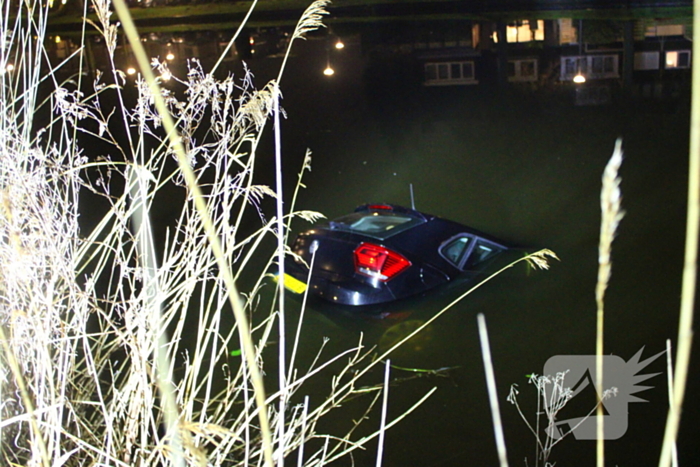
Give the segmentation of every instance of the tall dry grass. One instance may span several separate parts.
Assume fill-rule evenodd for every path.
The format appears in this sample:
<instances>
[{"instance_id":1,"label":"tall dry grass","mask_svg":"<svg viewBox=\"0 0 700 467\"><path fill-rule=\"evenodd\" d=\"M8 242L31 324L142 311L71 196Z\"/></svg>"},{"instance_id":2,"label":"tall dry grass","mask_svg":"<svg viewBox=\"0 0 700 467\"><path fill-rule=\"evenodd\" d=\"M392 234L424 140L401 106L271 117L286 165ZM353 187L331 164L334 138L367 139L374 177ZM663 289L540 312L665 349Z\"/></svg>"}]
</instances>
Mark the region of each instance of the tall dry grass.
<instances>
[{"instance_id":1,"label":"tall dry grass","mask_svg":"<svg viewBox=\"0 0 700 467\"><path fill-rule=\"evenodd\" d=\"M603 360L604 340L605 293L608 287L612 271L612 245L624 213L621 207L622 196L620 186L619 170L623 159L622 140L618 139L611 157L604 169L600 199L601 205L601 220L598 253L598 274L595 292L596 304L596 392L602 396L605 392ZM604 408L602 403L598 403L596 411L596 430L597 434L596 451L596 467L604 467L605 454L604 449Z\"/></svg>"},{"instance_id":2,"label":"tall dry grass","mask_svg":"<svg viewBox=\"0 0 700 467\"><path fill-rule=\"evenodd\" d=\"M276 131L278 185L272 188L254 183L258 146L268 126L278 127L281 76L257 90L249 73L219 79L192 59L187 77L174 77L165 63L139 53L138 36L122 1L95 0L92 5L99 21L88 25L100 31L111 61L110 69L89 79L83 72L64 82L57 81L58 71L47 65L45 45L48 9L38 1L18 3L1 0L0 65L4 71L11 62L15 68L0 75L0 256L2 263L0 287L0 394L0 463L7 465L112 465L116 466L205 465L325 465L362 447L401 419L384 420L373 434L354 440L355 427L346 433L320 434L316 429L319 420L350 397L374 392L367 405L372 406L389 384L364 387L357 380L376 364L360 341L357 346L328 359L317 357L307 370L297 367L298 331L291 341L292 359L286 354L283 288L268 310L258 305L267 272L283 268L289 222L297 218L314 222L321 214L282 205L280 140ZM114 58L119 30L113 6L141 64L141 76L132 84L117 67ZM339 360L343 367L322 401L303 395L304 383ZM79 200L88 192L106 207L90 231L79 230ZM327 1L313 2L299 21L292 43L321 25ZM178 213L162 232L152 223L153 212L161 209L163 198ZM267 349L276 340L278 374L265 376ZM187 90L179 95L160 86L167 80L177 80ZM257 275L251 288L242 293L235 288L239 278ZM82 142L99 140L103 153L87 155ZM265 199L276 201L273 216L261 215ZM68 60L83 63L83 48ZM136 89L136 104L129 108L129 91ZM241 349L242 359L229 358L231 349ZM266 238L276 238L277 248L267 249ZM34 121L36 115L48 115L48 124ZM251 233L246 219L260 219ZM40 89L49 97L37 103Z\"/></svg>"}]
</instances>

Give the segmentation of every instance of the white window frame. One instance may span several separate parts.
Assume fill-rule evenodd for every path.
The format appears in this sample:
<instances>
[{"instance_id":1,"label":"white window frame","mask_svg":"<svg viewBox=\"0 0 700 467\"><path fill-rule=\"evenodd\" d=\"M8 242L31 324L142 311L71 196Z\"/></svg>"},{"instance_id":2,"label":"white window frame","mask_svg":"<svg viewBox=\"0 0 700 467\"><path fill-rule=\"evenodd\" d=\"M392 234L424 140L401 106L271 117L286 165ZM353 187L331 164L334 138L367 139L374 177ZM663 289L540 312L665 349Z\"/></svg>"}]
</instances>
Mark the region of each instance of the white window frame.
<instances>
[{"instance_id":1,"label":"white window frame","mask_svg":"<svg viewBox=\"0 0 700 467\"><path fill-rule=\"evenodd\" d=\"M425 80L424 85L429 86L454 85L464 85L479 84L475 77L474 61L470 60L465 61L439 62L427 62L424 66ZM464 76L465 65L469 65L471 69L471 76ZM459 66L459 74L454 73L455 66Z\"/></svg>"},{"instance_id":2,"label":"white window frame","mask_svg":"<svg viewBox=\"0 0 700 467\"><path fill-rule=\"evenodd\" d=\"M602 54L573 56L565 56L561 57L561 62L560 81L572 81L574 77L579 71L584 75L586 79L604 79L619 78L619 56L616 54L607 55ZM601 70L596 70L601 60L605 66L608 62L611 66Z\"/></svg>"},{"instance_id":3,"label":"white window frame","mask_svg":"<svg viewBox=\"0 0 700 467\"><path fill-rule=\"evenodd\" d=\"M664 57L665 69L686 69L690 68L691 62L691 50L675 50L673 51L666 51ZM677 54L677 57L683 55L687 56L687 65L678 65L678 59L674 60L669 57L673 54Z\"/></svg>"},{"instance_id":4,"label":"white window frame","mask_svg":"<svg viewBox=\"0 0 700 467\"><path fill-rule=\"evenodd\" d=\"M538 63L538 59L534 58L527 58L525 59L520 59L510 60L508 61L514 65L515 74L508 77L508 81L513 82L532 82L537 81L539 76ZM529 76L524 76L521 72L521 65L527 62L532 62L534 65L534 74Z\"/></svg>"}]
</instances>

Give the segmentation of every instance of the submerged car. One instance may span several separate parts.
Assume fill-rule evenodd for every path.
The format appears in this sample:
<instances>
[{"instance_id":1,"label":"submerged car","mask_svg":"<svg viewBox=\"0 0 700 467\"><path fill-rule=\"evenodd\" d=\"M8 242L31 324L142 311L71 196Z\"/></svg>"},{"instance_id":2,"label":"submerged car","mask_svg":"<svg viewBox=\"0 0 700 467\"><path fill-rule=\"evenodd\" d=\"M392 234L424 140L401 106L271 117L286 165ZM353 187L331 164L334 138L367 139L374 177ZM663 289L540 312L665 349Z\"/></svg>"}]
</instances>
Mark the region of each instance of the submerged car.
<instances>
[{"instance_id":1,"label":"submerged car","mask_svg":"<svg viewBox=\"0 0 700 467\"><path fill-rule=\"evenodd\" d=\"M509 248L506 244L476 230L455 222L393 204L367 204L358 207L354 212L299 234L292 248L296 258L287 262L285 287L296 292L303 292L308 286L309 292L329 301L346 305L372 305L388 302L422 293L465 275L476 276L493 258Z\"/></svg>"}]
</instances>

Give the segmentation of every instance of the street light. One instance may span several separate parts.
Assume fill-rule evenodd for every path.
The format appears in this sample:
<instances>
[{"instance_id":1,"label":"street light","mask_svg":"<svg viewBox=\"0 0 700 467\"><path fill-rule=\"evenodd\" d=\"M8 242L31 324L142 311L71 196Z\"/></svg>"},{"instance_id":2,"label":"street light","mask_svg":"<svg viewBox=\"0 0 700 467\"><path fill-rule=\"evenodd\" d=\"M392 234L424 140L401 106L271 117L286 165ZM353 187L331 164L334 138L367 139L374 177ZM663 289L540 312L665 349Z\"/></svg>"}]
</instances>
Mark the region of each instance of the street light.
<instances>
[{"instance_id":1,"label":"street light","mask_svg":"<svg viewBox=\"0 0 700 467\"><path fill-rule=\"evenodd\" d=\"M331 65L330 60L330 51L328 45L326 47L327 62L326 67L323 72L324 75L329 77L333 75L334 75L335 72Z\"/></svg>"}]
</instances>

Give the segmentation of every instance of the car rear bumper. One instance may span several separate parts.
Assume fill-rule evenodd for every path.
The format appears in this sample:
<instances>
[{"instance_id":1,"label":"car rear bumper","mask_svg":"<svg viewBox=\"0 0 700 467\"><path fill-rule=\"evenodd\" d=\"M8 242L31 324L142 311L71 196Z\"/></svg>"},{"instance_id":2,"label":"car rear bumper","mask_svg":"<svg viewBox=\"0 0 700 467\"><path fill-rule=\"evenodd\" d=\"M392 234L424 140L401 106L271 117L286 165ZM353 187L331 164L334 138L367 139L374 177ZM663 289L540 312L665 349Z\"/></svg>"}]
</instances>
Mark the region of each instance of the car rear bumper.
<instances>
[{"instance_id":1,"label":"car rear bumper","mask_svg":"<svg viewBox=\"0 0 700 467\"><path fill-rule=\"evenodd\" d=\"M308 287L309 292L328 301L339 304L357 306L378 304L396 300L396 296L391 291L386 284L379 282L375 285L361 282L354 278L346 278L330 274L326 274L315 270ZM308 268L295 263L287 263L287 273L296 279L306 283L308 276Z\"/></svg>"},{"instance_id":2,"label":"car rear bumper","mask_svg":"<svg viewBox=\"0 0 700 467\"><path fill-rule=\"evenodd\" d=\"M347 305L357 306L377 304L395 300L396 298L387 287L382 284L377 288L370 285L354 282L347 281L338 282L329 280L322 278L316 277L311 280L310 289L314 294L331 302Z\"/></svg>"}]
</instances>

